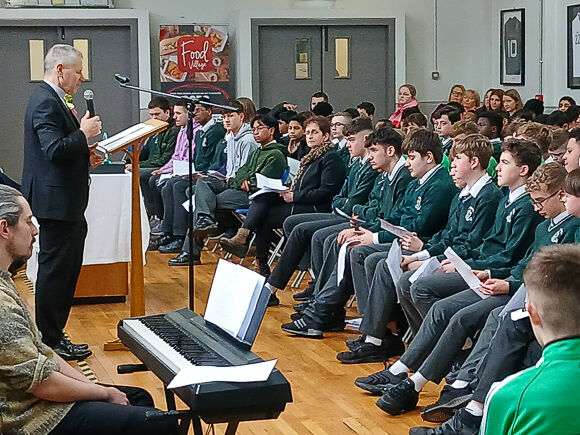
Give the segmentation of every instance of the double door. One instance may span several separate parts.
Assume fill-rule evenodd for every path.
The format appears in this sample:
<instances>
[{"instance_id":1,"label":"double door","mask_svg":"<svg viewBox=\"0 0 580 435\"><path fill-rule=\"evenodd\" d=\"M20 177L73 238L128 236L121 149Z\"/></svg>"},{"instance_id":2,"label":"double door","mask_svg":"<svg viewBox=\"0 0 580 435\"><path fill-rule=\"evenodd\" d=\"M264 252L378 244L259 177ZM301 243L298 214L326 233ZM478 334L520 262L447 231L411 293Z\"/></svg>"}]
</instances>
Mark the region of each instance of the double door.
<instances>
[{"instance_id":1,"label":"double door","mask_svg":"<svg viewBox=\"0 0 580 435\"><path fill-rule=\"evenodd\" d=\"M300 110L308 110L311 94L320 91L327 93L335 111L341 111L348 107L356 107L361 101L371 101L376 107L375 120L391 114L395 104L394 61L394 24L388 20L355 24L320 22L294 22L270 20L253 21L253 89L254 97L260 106L272 107L282 101L298 104Z\"/></svg>"},{"instance_id":2,"label":"double door","mask_svg":"<svg viewBox=\"0 0 580 435\"><path fill-rule=\"evenodd\" d=\"M87 81L81 85L77 94L73 96L73 103L80 119L86 110L86 104L83 98L83 92L88 89L93 90L95 109L103 123L103 131L111 135L139 121L138 94L119 88L113 74L118 73L138 79L138 59L136 35L137 20L125 20L79 21L77 26L69 20L61 22L57 20L12 22L0 20L0 58L6 66L3 72L3 80L0 85L3 105L4 109L0 118L0 164L8 175L13 179L20 180L22 171L24 118L26 106L30 95L42 80L44 56L54 44L60 43L73 45L83 53L83 72Z\"/></svg>"}]
</instances>

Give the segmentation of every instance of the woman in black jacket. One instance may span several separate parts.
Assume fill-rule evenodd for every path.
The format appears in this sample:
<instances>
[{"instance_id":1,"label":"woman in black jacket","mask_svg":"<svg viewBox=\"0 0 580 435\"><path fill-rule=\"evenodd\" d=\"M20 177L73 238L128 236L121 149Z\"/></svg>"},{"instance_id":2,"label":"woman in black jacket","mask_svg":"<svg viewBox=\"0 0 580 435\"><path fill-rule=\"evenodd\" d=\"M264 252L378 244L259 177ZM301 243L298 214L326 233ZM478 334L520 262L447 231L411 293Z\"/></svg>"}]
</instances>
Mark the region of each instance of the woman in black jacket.
<instances>
[{"instance_id":1,"label":"woman in black jacket","mask_svg":"<svg viewBox=\"0 0 580 435\"><path fill-rule=\"evenodd\" d=\"M330 212L332 199L340 190L345 180L346 170L339 155L334 149L330 140L330 122L326 117L316 116L305 121L306 139L311 151L301 159L299 170L288 191L281 193L267 193L257 196L251 203L245 222L234 237L229 239L221 239L220 243L227 251L239 256L243 256L247 248L246 242L251 230L256 234L256 254L260 273L266 276L270 274L267 264L267 258L272 237L272 229L281 228L285 219L292 214Z\"/></svg>"}]
</instances>

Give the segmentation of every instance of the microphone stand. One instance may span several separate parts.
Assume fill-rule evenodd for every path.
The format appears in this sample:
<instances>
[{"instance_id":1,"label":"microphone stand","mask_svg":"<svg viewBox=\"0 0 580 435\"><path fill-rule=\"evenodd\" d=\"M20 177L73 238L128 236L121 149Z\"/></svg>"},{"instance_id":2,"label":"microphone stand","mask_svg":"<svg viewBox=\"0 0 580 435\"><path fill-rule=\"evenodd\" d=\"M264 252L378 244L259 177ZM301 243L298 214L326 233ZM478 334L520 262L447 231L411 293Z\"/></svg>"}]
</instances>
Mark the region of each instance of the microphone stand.
<instances>
[{"instance_id":1,"label":"microphone stand","mask_svg":"<svg viewBox=\"0 0 580 435\"><path fill-rule=\"evenodd\" d=\"M227 110L237 110L233 107L214 103L201 99L185 96L178 96L162 92L130 85L128 78L115 74L115 78L119 83L120 87L132 90L165 97L171 99L181 99L188 100L187 106L188 116L186 130L188 145L188 154L189 190L190 194L188 200L188 235L189 249L188 255L189 259L188 268L188 289L189 309L194 312L194 300L195 294L194 277L193 254L193 245L194 241L193 234L193 148L194 141L193 132L193 121L195 105L201 104Z\"/></svg>"}]
</instances>

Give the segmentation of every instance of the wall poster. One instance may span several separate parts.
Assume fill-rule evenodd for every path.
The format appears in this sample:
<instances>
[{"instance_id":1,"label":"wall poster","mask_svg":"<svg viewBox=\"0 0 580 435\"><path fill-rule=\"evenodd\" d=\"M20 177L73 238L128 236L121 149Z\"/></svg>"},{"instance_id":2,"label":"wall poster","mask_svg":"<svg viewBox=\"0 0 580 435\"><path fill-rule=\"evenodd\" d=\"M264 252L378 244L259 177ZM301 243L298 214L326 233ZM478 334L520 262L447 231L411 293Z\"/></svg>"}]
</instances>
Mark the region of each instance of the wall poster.
<instances>
[{"instance_id":1,"label":"wall poster","mask_svg":"<svg viewBox=\"0 0 580 435\"><path fill-rule=\"evenodd\" d=\"M580 88L580 5L571 5L567 7L567 88Z\"/></svg>"},{"instance_id":2,"label":"wall poster","mask_svg":"<svg viewBox=\"0 0 580 435\"><path fill-rule=\"evenodd\" d=\"M225 104L226 100L233 97L235 83L230 74L230 43L227 25L216 25L194 24L192 25L161 25L159 34L160 72L161 91L177 95L197 97L207 96L212 103Z\"/></svg>"},{"instance_id":3,"label":"wall poster","mask_svg":"<svg viewBox=\"0 0 580 435\"><path fill-rule=\"evenodd\" d=\"M500 28L501 32L500 39L500 83L503 85L525 85L525 9L500 10Z\"/></svg>"}]
</instances>

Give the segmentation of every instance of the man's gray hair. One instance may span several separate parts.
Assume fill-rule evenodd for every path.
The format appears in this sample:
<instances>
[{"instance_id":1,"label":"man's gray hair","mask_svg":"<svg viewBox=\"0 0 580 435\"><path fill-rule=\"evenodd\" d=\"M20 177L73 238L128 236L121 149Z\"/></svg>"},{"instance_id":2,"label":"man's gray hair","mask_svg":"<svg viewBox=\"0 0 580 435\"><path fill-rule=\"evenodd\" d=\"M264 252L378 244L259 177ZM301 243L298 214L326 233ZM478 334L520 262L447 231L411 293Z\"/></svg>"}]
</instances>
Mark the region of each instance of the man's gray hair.
<instances>
[{"instance_id":1,"label":"man's gray hair","mask_svg":"<svg viewBox=\"0 0 580 435\"><path fill-rule=\"evenodd\" d=\"M66 66L72 66L77 62L79 58L82 59L82 53L71 45L63 44L56 44L50 48L44 59L44 70L45 74L53 71L59 63Z\"/></svg>"},{"instance_id":2,"label":"man's gray hair","mask_svg":"<svg viewBox=\"0 0 580 435\"><path fill-rule=\"evenodd\" d=\"M22 208L18 200L19 197L23 197L22 193L12 187L5 185L0 185L0 220L7 220L9 227L17 224L22 213Z\"/></svg>"}]
</instances>

